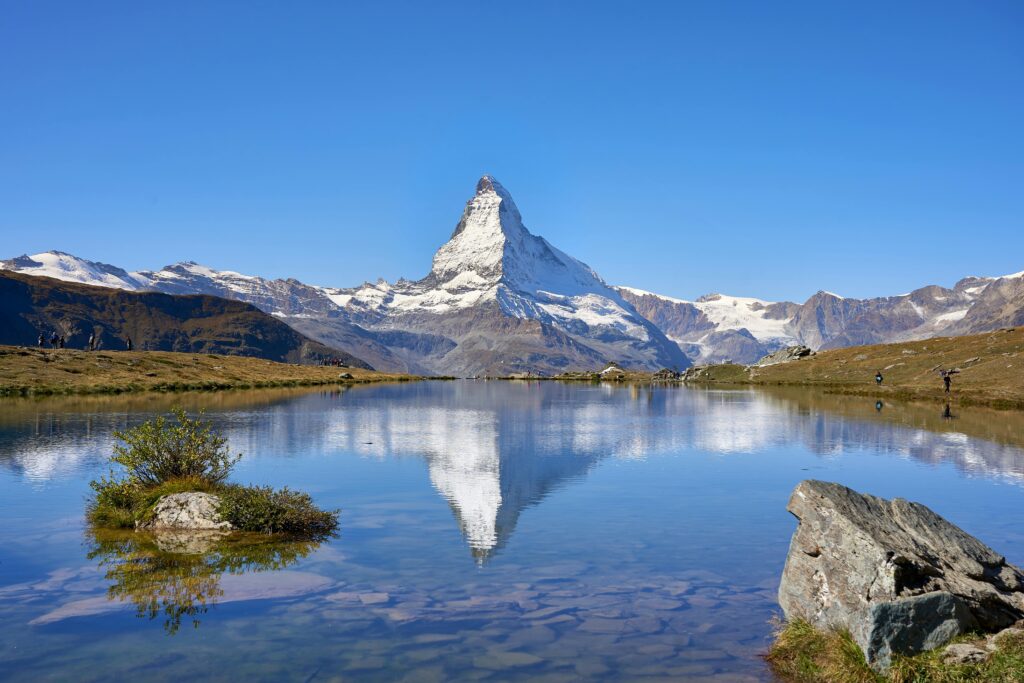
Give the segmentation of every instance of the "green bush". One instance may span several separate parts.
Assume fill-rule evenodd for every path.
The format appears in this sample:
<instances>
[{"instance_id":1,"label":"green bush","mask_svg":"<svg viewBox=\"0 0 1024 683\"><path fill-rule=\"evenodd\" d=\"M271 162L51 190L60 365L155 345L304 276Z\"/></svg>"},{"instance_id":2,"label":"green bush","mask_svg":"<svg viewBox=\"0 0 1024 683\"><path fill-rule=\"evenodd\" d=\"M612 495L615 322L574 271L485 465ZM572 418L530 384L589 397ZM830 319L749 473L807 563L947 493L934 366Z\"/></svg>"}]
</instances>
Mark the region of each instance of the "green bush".
<instances>
[{"instance_id":1,"label":"green bush","mask_svg":"<svg viewBox=\"0 0 1024 683\"><path fill-rule=\"evenodd\" d=\"M111 459L125 468L128 479L142 486L154 486L171 480L193 478L216 484L224 481L241 456L230 454L225 438L213 432L211 425L198 419L190 419L183 409L172 410L178 424L171 424L162 416L126 431L114 433L124 444L114 446L115 454Z\"/></svg>"},{"instance_id":2,"label":"green bush","mask_svg":"<svg viewBox=\"0 0 1024 683\"><path fill-rule=\"evenodd\" d=\"M338 512L318 509L308 494L285 488L276 490L266 486L246 486L228 485L217 493L221 498L220 514L223 518L238 529L263 533L283 533L313 537L326 536L334 533L338 524Z\"/></svg>"},{"instance_id":3,"label":"green bush","mask_svg":"<svg viewBox=\"0 0 1024 683\"><path fill-rule=\"evenodd\" d=\"M338 523L338 512L319 510L307 494L287 489L274 490L270 487L247 487L223 482L241 456L229 454L226 439L214 433L210 424L189 418L182 409L174 409L175 424L161 417L115 435L125 443L116 446L110 460L123 468L122 473L114 472L89 483L94 492L87 508L87 517L94 526L109 528L131 528L151 517L155 505L162 496L186 492L207 492L221 497L220 515L238 530L265 533L279 533L310 538L324 538L335 533Z\"/></svg>"}]
</instances>

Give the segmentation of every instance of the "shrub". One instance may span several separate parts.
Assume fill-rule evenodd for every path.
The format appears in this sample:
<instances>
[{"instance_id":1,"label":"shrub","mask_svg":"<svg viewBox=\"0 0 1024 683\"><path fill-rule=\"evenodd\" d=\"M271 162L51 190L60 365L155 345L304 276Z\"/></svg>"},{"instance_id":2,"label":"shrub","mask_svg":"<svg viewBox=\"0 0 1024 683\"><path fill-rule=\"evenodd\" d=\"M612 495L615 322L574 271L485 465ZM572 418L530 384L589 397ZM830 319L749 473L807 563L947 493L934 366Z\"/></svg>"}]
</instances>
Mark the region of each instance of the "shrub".
<instances>
[{"instance_id":1,"label":"shrub","mask_svg":"<svg viewBox=\"0 0 1024 683\"><path fill-rule=\"evenodd\" d=\"M173 423L161 417L115 435L125 443L116 447L110 461L123 466L123 473L113 472L89 483L94 492L87 509L87 518L96 527L129 528L152 517L154 506L163 496L186 492L207 492L220 496L220 515L239 530L266 533L280 533L308 538L325 538L334 534L338 524L338 512L318 509L307 494L287 489L274 490L270 487L247 487L223 482L241 456L231 456L224 438L214 433L210 424L188 418L183 410L172 411L177 421Z\"/></svg>"},{"instance_id":2,"label":"shrub","mask_svg":"<svg viewBox=\"0 0 1024 683\"><path fill-rule=\"evenodd\" d=\"M263 533L283 533L314 537L331 535L338 528L338 512L322 510L316 507L309 495L286 488L275 490L270 487L252 486L227 486L218 492L221 498L220 512L222 517L238 529Z\"/></svg>"},{"instance_id":3,"label":"shrub","mask_svg":"<svg viewBox=\"0 0 1024 683\"><path fill-rule=\"evenodd\" d=\"M241 456L230 454L225 438L213 432L212 425L199 419L190 419L183 409L172 410L178 424L171 424L162 416L115 435L125 445L115 445L112 460L125 468L128 479L142 486L154 486L171 480L193 478L215 484L224 481Z\"/></svg>"}]
</instances>

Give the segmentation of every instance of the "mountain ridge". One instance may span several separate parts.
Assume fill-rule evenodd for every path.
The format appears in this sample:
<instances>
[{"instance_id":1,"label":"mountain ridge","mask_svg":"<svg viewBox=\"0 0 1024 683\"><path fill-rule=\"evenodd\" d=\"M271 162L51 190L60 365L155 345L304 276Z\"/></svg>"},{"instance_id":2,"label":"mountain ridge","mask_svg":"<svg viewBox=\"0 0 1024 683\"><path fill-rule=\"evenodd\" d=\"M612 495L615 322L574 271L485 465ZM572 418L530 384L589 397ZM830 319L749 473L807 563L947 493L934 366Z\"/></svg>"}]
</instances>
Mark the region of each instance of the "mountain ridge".
<instances>
[{"instance_id":1,"label":"mountain ridge","mask_svg":"<svg viewBox=\"0 0 1024 683\"><path fill-rule=\"evenodd\" d=\"M67 347L83 349L92 335L98 348L123 348L126 338L130 337L136 350L170 351L248 356L281 362L307 362L327 357L338 358L347 364L371 370L367 363L345 352L327 346L306 337L282 322L248 303L205 295L172 295L159 292L133 292L111 287L100 287L46 277L0 270L0 344L35 346L40 333L47 339L53 334L63 336Z\"/></svg>"},{"instance_id":2,"label":"mountain ridge","mask_svg":"<svg viewBox=\"0 0 1024 683\"><path fill-rule=\"evenodd\" d=\"M429 274L419 280L378 281L349 288L308 285L294 278L272 280L227 270L219 271L188 260L153 271L130 271L56 251L0 261L0 268L117 288L178 294L202 293L249 302L317 341L345 349L381 369L428 374L508 374L514 372L554 373L572 369L592 369L610 360L639 371L728 361L749 363L785 345L804 344L815 349L926 338L942 334L966 334L1024 321L1024 272L998 278L964 277L951 288L930 285L896 296L853 300L821 289L802 303L772 301L714 293L689 301L625 286L610 286L590 267L528 231L512 196L492 175L480 178L447 242L434 253Z\"/></svg>"}]
</instances>

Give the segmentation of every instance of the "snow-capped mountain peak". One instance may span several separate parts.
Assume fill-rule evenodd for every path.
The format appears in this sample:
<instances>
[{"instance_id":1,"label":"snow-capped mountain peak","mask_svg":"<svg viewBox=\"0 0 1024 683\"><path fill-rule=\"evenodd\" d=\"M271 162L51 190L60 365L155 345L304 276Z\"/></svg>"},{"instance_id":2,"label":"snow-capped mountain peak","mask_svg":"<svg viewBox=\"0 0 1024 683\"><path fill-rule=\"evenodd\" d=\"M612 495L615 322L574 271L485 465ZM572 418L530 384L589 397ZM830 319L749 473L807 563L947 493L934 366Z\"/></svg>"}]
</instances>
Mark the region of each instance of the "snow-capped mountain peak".
<instances>
[{"instance_id":1,"label":"snow-capped mountain peak","mask_svg":"<svg viewBox=\"0 0 1024 683\"><path fill-rule=\"evenodd\" d=\"M135 290L148 288L149 283L145 278L112 265L87 260L61 251L52 250L32 255L24 255L7 260L0 261L0 269L15 271L30 275L49 277L66 281L122 289Z\"/></svg>"},{"instance_id":2,"label":"snow-capped mountain peak","mask_svg":"<svg viewBox=\"0 0 1024 683\"><path fill-rule=\"evenodd\" d=\"M509 290L531 294L550 293L571 296L590 294L616 297L614 293L591 268L553 247L544 239L529 232L510 193L493 176L485 175L477 183L475 195L468 201L452 237L435 253L431 275L434 285L450 291L503 286ZM496 289L495 295L502 298Z\"/></svg>"}]
</instances>

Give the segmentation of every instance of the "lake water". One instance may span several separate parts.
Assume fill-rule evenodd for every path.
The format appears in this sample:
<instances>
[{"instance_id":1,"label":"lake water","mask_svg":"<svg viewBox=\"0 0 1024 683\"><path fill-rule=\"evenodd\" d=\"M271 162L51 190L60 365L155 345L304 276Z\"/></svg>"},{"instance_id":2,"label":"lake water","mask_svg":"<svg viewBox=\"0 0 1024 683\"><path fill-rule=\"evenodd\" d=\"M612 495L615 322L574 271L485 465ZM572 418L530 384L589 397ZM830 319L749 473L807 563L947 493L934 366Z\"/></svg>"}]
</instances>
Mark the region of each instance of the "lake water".
<instances>
[{"instance_id":1,"label":"lake water","mask_svg":"<svg viewBox=\"0 0 1024 683\"><path fill-rule=\"evenodd\" d=\"M467 381L375 386L328 392L264 392L0 402L0 678L7 680L191 680L374 681L771 680L761 660L777 609L775 593L795 521L784 509L792 486L804 478L832 480L866 492L921 501L1007 555L1011 563L1024 564L1022 415L956 408L944 419L942 406L875 405L874 400L800 392L712 391L672 388ZM136 424L175 405L202 409L244 457L233 480L305 489L323 506L342 508L340 536L327 542L256 555L222 552L213 560L153 548L127 534L110 538L89 533L82 520L89 480L106 471L113 430Z\"/></svg>"}]
</instances>

